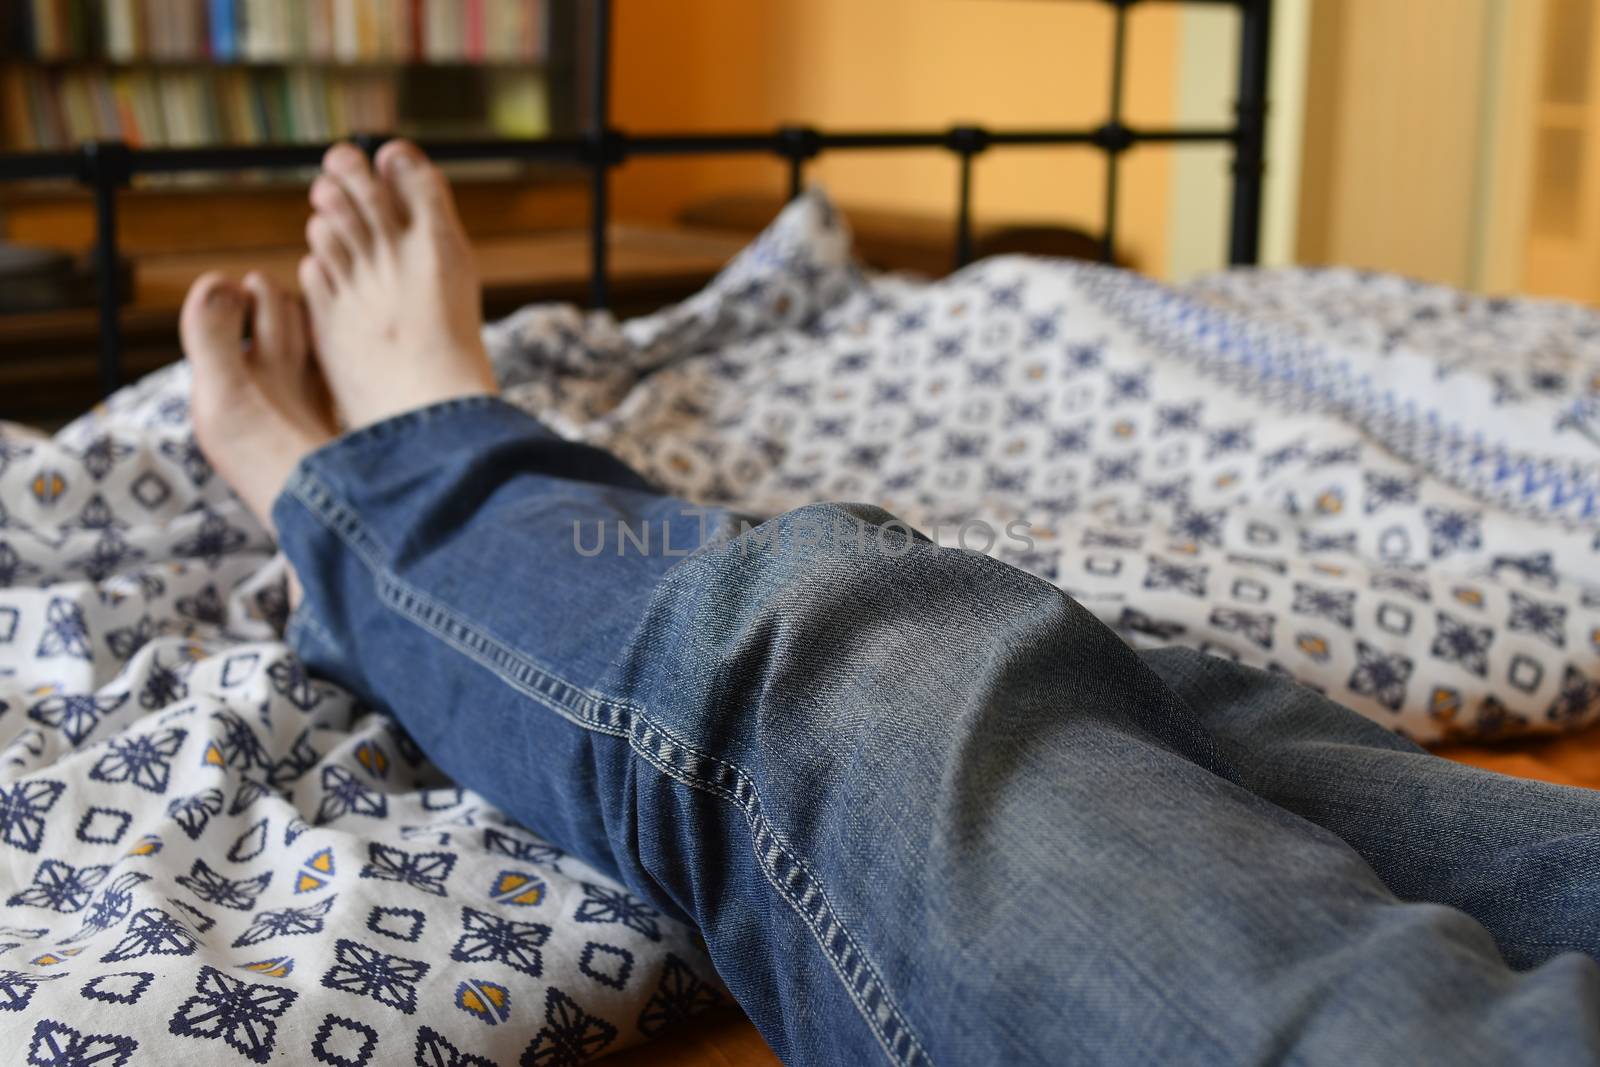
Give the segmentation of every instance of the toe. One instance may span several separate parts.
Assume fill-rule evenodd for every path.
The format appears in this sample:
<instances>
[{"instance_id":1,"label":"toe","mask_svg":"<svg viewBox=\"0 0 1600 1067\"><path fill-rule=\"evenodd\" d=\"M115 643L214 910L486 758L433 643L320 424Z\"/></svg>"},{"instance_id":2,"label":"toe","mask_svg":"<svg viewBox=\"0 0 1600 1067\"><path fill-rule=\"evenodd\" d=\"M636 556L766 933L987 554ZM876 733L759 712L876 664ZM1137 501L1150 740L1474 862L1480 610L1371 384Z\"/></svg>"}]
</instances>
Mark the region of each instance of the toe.
<instances>
[{"instance_id":1,"label":"toe","mask_svg":"<svg viewBox=\"0 0 1600 1067\"><path fill-rule=\"evenodd\" d=\"M315 256L309 254L302 257L297 266L297 280L313 321L325 317L329 311L334 294L333 282Z\"/></svg>"},{"instance_id":2,"label":"toe","mask_svg":"<svg viewBox=\"0 0 1600 1067\"><path fill-rule=\"evenodd\" d=\"M318 213L309 219L306 226L306 237L309 247L337 288L339 283L350 276L354 263L353 256L330 221Z\"/></svg>"},{"instance_id":3,"label":"toe","mask_svg":"<svg viewBox=\"0 0 1600 1067\"><path fill-rule=\"evenodd\" d=\"M185 355L193 364L198 377L221 382L235 380L244 376L243 331L247 300L244 293L232 280L217 272L206 272L194 282L185 299L180 315L180 339Z\"/></svg>"},{"instance_id":4,"label":"toe","mask_svg":"<svg viewBox=\"0 0 1600 1067\"><path fill-rule=\"evenodd\" d=\"M306 346L298 318L298 307L282 289L260 272L253 271L244 277L243 286L252 298L252 333L255 355L263 366L288 368L297 372L306 359Z\"/></svg>"},{"instance_id":5,"label":"toe","mask_svg":"<svg viewBox=\"0 0 1600 1067\"><path fill-rule=\"evenodd\" d=\"M363 215L340 183L327 175L318 175L310 189L309 200L316 213L329 221L343 242L358 259L370 251L373 241L372 231Z\"/></svg>"},{"instance_id":6,"label":"toe","mask_svg":"<svg viewBox=\"0 0 1600 1067\"><path fill-rule=\"evenodd\" d=\"M459 227L448 183L443 174L421 151L415 144L405 140L395 140L386 143L377 154L378 173L391 188L411 221L422 221L450 227Z\"/></svg>"},{"instance_id":7,"label":"toe","mask_svg":"<svg viewBox=\"0 0 1600 1067\"><path fill-rule=\"evenodd\" d=\"M305 363L310 353L310 335L307 320L305 302L291 294L286 294L284 303L287 345L289 350L297 354L300 361Z\"/></svg>"},{"instance_id":8,"label":"toe","mask_svg":"<svg viewBox=\"0 0 1600 1067\"><path fill-rule=\"evenodd\" d=\"M380 238L398 230L399 218L393 198L388 188L376 178L365 154L351 144L342 142L332 146L324 155L323 172L341 186L373 235Z\"/></svg>"}]
</instances>

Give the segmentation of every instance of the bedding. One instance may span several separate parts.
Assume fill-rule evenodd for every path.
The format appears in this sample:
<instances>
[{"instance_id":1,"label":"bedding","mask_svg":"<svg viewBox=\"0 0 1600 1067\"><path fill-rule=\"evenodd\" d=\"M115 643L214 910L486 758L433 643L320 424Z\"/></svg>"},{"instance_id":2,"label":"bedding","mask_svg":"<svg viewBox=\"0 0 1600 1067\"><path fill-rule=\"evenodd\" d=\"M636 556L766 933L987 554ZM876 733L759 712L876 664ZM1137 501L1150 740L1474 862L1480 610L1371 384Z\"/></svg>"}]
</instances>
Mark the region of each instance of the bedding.
<instances>
[{"instance_id":1,"label":"bedding","mask_svg":"<svg viewBox=\"0 0 1600 1067\"><path fill-rule=\"evenodd\" d=\"M280 639L286 610L283 560L197 452L186 418L187 374L181 366L129 389L50 439L9 426L0 434L0 945L0 1059L33 1064L234 1063L482 1065L491 1063L572 1064L629 1045L727 1000L695 935L442 777L392 721L306 673Z\"/></svg>"},{"instance_id":2,"label":"bedding","mask_svg":"<svg viewBox=\"0 0 1600 1067\"><path fill-rule=\"evenodd\" d=\"M1565 731L1596 721L1600 667L1600 587L1592 581L1600 520L1600 315L1572 305L1481 298L1385 276L1339 271L1235 271L1174 287L1094 264L1011 257L986 260L937 283L865 275L850 261L848 233L822 194L799 200L705 291L680 306L622 325L568 308L529 308L488 329L488 339L510 396L561 432L611 450L672 493L765 514L828 498L875 502L944 543L989 552L1059 585L1138 647L1179 643L1293 677L1422 742Z\"/></svg>"},{"instance_id":3,"label":"bedding","mask_svg":"<svg viewBox=\"0 0 1600 1067\"><path fill-rule=\"evenodd\" d=\"M984 262L939 283L864 276L849 259L849 236L821 194L800 199L702 294L626 325L567 307L531 307L485 331L508 394L563 434L607 447L673 493L765 514L828 497L878 502L945 542L986 550L1062 586L1137 646L1178 642L1289 674L1418 739L1496 738L1594 723L1600 594L1582 579L1595 551L1600 319L1565 305L1486 301L1392 279L1339 272L1249 272L1169 288L1106 268L1012 257ZM727 1001L694 935L440 776L391 720L305 673L283 643L284 563L199 455L186 421L187 371L179 365L129 388L50 439L11 426L0 432L0 919L0 1039L40 1063L213 1062L368 1064L576 1063L621 1048Z\"/></svg>"}]
</instances>

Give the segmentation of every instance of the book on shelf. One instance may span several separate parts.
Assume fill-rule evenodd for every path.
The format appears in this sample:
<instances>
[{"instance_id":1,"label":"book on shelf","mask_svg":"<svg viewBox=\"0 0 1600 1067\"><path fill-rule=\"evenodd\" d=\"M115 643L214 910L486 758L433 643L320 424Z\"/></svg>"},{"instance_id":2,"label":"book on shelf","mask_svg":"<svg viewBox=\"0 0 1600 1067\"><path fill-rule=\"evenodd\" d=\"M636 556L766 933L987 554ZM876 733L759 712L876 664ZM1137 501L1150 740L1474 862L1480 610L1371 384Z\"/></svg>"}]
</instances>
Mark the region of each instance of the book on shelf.
<instances>
[{"instance_id":1,"label":"book on shelf","mask_svg":"<svg viewBox=\"0 0 1600 1067\"><path fill-rule=\"evenodd\" d=\"M0 119L7 135L5 147L20 151L57 149L95 140L121 140L138 147L321 142L360 131L408 131L412 125L400 111L400 84L383 71L310 67L263 69L237 67L137 69L84 68L59 70L11 66L0 69L0 93L6 105ZM542 77L532 72L494 70L484 78L485 105L476 130L461 131L511 137L538 137L548 133L547 95Z\"/></svg>"},{"instance_id":2,"label":"book on shelf","mask_svg":"<svg viewBox=\"0 0 1600 1067\"><path fill-rule=\"evenodd\" d=\"M48 150L109 138L144 147L320 142L362 130L537 138L550 132L549 94L546 82L545 0L0 0L6 51L0 58L0 150Z\"/></svg>"},{"instance_id":3,"label":"book on shelf","mask_svg":"<svg viewBox=\"0 0 1600 1067\"><path fill-rule=\"evenodd\" d=\"M101 60L116 63L159 62L499 63L538 62L546 56L547 32L545 0L5 0L0 5L0 24L5 52L11 56L46 61Z\"/></svg>"}]
</instances>

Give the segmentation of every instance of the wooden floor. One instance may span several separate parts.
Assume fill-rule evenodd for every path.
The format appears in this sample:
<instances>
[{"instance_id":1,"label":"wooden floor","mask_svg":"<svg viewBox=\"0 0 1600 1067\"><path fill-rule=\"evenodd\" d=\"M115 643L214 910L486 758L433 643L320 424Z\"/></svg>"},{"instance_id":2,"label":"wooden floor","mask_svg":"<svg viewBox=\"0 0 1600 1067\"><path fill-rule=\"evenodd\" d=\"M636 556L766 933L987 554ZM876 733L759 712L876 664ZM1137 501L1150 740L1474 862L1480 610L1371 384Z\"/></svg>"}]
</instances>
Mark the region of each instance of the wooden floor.
<instances>
[{"instance_id":1,"label":"wooden floor","mask_svg":"<svg viewBox=\"0 0 1600 1067\"><path fill-rule=\"evenodd\" d=\"M678 1032L604 1059L608 1067L781 1067L781 1063L764 1041L754 1026L735 1008L696 1021Z\"/></svg>"},{"instance_id":2,"label":"wooden floor","mask_svg":"<svg viewBox=\"0 0 1600 1067\"><path fill-rule=\"evenodd\" d=\"M1578 732L1491 743L1458 743L1436 746L1434 751L1443 757L1512 776L1583 788L1600 789L1600 726L1591 726Z\"/></svg>"}]
</instances>

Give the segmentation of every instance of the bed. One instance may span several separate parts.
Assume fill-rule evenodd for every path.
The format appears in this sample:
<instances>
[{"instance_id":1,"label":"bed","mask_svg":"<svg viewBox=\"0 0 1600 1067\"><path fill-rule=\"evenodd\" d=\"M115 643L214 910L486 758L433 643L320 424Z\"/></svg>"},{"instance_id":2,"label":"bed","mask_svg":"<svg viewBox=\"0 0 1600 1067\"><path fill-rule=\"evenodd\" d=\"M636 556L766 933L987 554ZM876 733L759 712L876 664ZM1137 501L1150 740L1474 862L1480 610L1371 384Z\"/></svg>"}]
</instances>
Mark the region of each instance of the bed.
<instances>
[{"instance_id":1,"label":"bed","mask_svg":"<svg viewBox=\"0 0 1600 1067\"><path fill-rule=\"evenodd\" d=\"M942 147L960 158L957 259L971 247L971 160L1003 145L1081 145L1117 156L1140 141L1230 141L1238 154L1231 260L1252 263L1258 225L1268 3L1244 0L1239 125L1226 130L1133 131L1113 117L1097 130L623 136L605 125L606 4L600 2L594 130L569 141L437 146L440 156L576 159L594 168L594 307L533 306L488 327L485 336L507 395L568 437L606 447L676 494L768 513L823 498L874 500L951 545L980 548L1061 586L1138 648L1178 642L1292 676L1452 757L1593 785L1600 697L1600 593L1580 580L1592 560L1600 467L1590 455L1600 413L1600 316L1568 305L1486 300L1398 279L1339 271L1229 271L1177 288L1093 264L1014 256L984 260L939 281L867 275L851 258L849 229L822 191L799 192L804 163L819 151L871 147ZM8 426L0 436L0 786L0 1038L39 1057L368 1064L575 1063L616 1052L650 1062L771 1062L730 1004L695 935L442 777L388 717L304 672L282 643L283 561L201 458L188 427L181 365L133 383L51 438ZM790 163L798 193L786 210L698 296L626 324L605 313L607 173L629 153L773 151ZM116 185L137 171L305 164L315 149L140 151L101 146L78 156L0 158L0 177L81 173L102 202L98 255L114 263ZM115 292L105 294L102 371L108 388L119 383ZM1114 194L1101 247L1114 254Z\"/></svg>"},{"instance_id":2,"label":"bed","mask_svg":"<svg viewBox=\"0 0 1600 1067\"><path fill-rule=\"evenodd\" d=\"M1577 774L1594 746L1600 596L1574 576L1594 550L1592 468L1575 457L1600 369L1600 315L1568 305L1490 301L1398 279L1339 271L1231 271L1176 288L1093 263L994 257L936 282L866 274L854 263L841 214L815 190L799 198L706 289L684 303L627 323L565 305L533 306L488 327L485 336L507 396L566 436L608 448L672 493L763 513L837 497L878 501L953 547L983 548L1064 588L1137 647L1179 643L1293 676L1391 727L1431 744L1568 734L1472 755L1520 773ZM193 1049L208 1041L258 1063L310 1053L353 1063L407 1052L423 1063L608 1053L728 1004L695 936L441 777L387 717L304 672L279 639L284 607L282 560L195 450L186 415L187 369L180 364L142 380L50 438L9 427L0 439L0 734L0 834L11 860L4 915L6 1035L55 1047ZM1481 428L1486 404L1504 433L1471 437L1473 453L1495 461L1448 463L1462 420ZM1006 534L995 544L966 544L978 528Z\"/></svg>"}]
</instances>

